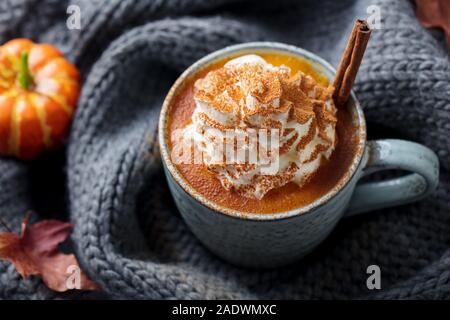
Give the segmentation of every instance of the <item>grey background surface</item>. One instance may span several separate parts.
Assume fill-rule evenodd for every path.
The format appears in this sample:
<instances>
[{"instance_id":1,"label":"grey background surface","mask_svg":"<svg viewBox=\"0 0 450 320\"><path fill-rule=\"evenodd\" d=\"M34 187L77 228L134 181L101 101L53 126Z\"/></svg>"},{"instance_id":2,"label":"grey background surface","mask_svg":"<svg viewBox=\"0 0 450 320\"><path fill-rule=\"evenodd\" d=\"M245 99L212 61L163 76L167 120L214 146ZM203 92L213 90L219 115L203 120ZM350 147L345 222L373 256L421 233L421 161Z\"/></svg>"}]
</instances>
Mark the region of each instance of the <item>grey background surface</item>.
<instances>
[{"instance_id":1,"label":"grey background surface","mask_svg":"<svg viewBox=\"0 0 450 320\"><path fill-rule=\"evenodd\" d=\"M51 292L36 277L23 282L10 263L0 262L0 298L87 298L104 297L137 298L295 298L395 298L450 298L450 60L441 34L422 28L415 18L412 2L404 0L288 1L178 0L156 1L122 0L99 1L27 0L5 0L0 5L0 42L21 36L56 44L82 70L83 90L66 149L29 164L10 159L0 159L0 216L16 231L26 211L33 210L35 219L53 218L70 220L75 225L71 243L85 271L105 289L102 293L69 293L58 295ZM436 195L420 203L386 210L343 221L324 244L302 261L289 267L268 271L247 270L233 267L207 252L186 228L174 206L162 173L156 141L156 126L161 102L169 87L184 68L207 53L230 44L259 40L273 40L301 46L322 56L336 66L355 19L367 17L366 9L371 4L380 5L383 29L374 31L355 87L369 121L369 137L399 137L423 143L438 153L441 163L441 182ZM380 265L382 273L382 290L369 291L366 286L366 267L372 264ZM69 3L80 5L82 21L82 30L68 30L66 9Z\"/></svg>"}]
</instances>

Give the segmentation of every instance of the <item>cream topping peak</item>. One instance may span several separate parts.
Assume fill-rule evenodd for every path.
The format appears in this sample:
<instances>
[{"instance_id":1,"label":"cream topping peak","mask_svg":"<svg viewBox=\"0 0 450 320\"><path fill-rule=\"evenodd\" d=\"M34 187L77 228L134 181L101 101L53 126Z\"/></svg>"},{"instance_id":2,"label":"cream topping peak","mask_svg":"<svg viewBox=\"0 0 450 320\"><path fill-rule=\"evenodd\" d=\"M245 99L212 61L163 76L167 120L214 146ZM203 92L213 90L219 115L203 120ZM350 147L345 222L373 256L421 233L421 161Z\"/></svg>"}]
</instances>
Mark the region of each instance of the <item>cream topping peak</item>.
<instances>
[{"instance_id":1,"label":"cream topping peak","mask_svg":"<svg viewBox=\"0 0 450 320\"><path fill-rule=\"evenodd\" d=\"M186 127L184 137L193 138L194 146L203 153L203 163L221 182L225 189L235 191L247 197L260 199L269 191L293 181L301 187L313 176L321 164L321 160L329 158L336 144L336 109L331 97L333 89L319 84L311 77L301 72L291 75L291 70L285 66L273 66L257 55L247 55L229 61L224 67L210 72L203 78L196 81L194 97L196 105L191 124ZM263 148L272 161L276 153L277 165L276 171L268 173L264 164L247 161L243 163L229 162L227 157L230 150L243 150L248 154L259 154ZM247 143L240 146L236 139L225 138L230 130L250 132L256 131L259 139L261 129L276 130L279 135L277 143L266 147L262 146L260 140L244 139Z\"/></svg>"}]
</instances>

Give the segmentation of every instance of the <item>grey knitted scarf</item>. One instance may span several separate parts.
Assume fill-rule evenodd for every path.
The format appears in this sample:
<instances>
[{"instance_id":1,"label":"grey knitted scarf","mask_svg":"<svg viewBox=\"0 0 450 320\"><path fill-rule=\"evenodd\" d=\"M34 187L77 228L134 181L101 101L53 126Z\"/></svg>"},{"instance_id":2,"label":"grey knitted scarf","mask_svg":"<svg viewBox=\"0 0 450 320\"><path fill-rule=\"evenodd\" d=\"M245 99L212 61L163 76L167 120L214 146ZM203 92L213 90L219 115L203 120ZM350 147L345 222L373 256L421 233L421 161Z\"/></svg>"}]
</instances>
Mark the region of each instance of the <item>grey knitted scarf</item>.
<instances>
[{"instance_id":1,"label":"grey knitted scarf","mask_svg":"<svg viewBox=\"0 0 450 320\"><path fill-rule=\"evenodd\" d=\"M412 298L450 298L450 62L442 34L423 29L415 18L413 4L406 0L289 1L185 0L77 0L2 0L0 6L0 42L19 36L57 45L81 70L83 77L83 90L66 148L30 163L0 158L0 216L12 229L19 230L21 219L28 210L35 211L35 220L51 218L69 220L75 225L70 244L86 273L103 287L103 293L73 293L58 295L47 289L37 277L23 281L10 263L0 262L0 298L184 298L188 299L249 298L283 299ZM369 126L369 137L398 137L421 142L436 151L441 160L441 183L434 196L418 203L346 219L316 251L296 264L275 270L259 271L234 267L210 254L191 234L181 219L173 203L162 172L157 143L156 128L161 103L169 87L184 68L207 53L231 44L259 40L272 40L293 44L314 52L336 65L355 19L368 17L367 8L372 4L380 6L382 29L374 31L355 88L365 110ZM366 267L375 263L381 267L381 290L367 290ZM81 30L70 30L66 25L68 4L78 5L81 11Z\"/></svg>"}]
</instances>

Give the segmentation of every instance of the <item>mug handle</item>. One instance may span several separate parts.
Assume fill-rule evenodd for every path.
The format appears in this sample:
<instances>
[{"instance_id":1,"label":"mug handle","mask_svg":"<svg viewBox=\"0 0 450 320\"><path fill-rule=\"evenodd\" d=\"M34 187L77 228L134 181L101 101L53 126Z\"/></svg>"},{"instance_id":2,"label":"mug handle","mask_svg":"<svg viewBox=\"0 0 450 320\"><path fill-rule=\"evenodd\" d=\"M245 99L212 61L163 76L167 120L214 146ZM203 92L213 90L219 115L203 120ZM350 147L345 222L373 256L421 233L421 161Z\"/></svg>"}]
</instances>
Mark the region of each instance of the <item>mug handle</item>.
<instances>
[{"instance_id":1,"label":"mug handle","mask_svg":"<svg viewBox=\"0 0 450 320\"><path fill-rule=\"evenodd\" d=\"M398 178L394 178L377 182L370 182L358 184L351 199L347 212L345 214L346 217L388 207L400 205L417 201L427 196L435 190L439 181L439 161L437 155L430 149L422 145L409 141L390 139L383 140L369 141L367 146L369 158L363 170L363 176L379 171L394 169L400 169L410 171L413 173Z\"/></svg>"}]
</instances>

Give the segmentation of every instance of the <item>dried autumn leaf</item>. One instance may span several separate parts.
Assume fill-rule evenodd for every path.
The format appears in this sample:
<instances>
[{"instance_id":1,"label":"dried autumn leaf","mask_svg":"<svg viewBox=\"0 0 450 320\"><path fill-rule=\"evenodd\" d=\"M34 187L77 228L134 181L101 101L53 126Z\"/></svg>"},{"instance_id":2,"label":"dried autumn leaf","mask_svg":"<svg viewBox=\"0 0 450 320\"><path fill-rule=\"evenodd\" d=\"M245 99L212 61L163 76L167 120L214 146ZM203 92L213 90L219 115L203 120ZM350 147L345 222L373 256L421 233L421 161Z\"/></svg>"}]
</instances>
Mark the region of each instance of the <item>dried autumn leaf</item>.
<instances>
[{"instance_id":1,"label":"dried autumn leaf","mask_svg":"<svg viewBox=\"0 0 450 320\"><path fill-rule=\"evenodd\" d=\"M65 223L54 220L45 220L29 226L29 218L27 215L22 222L22 231L20 236L14 233L0 233L0 259L7 260L13 263L23 278L27 278L31 275L37 275L42 277L44 283L51 289L59 292L63 292L76 287L67 283L72 280L71 277L73 270L79 270L75 276L79 276L79 287L76 289L87 290L99 290L98 286L90 280L87 277L81 270L75 257L73 254L65 254L59 251L58 247L69 235L72 227L69 223Z\"/></svg>"},{"instance_id":2,"label":"dried autumn leaf","mask_svg":"<svg viewBox=\"0 0 450 320\"><path fill-rule=\"evenodd\" d=\"M432 27L442 28L446 34L448 44L450 45L450 0L416 0L416 16L422 25L427 28Z\"/></svg>"}]
</instances>

